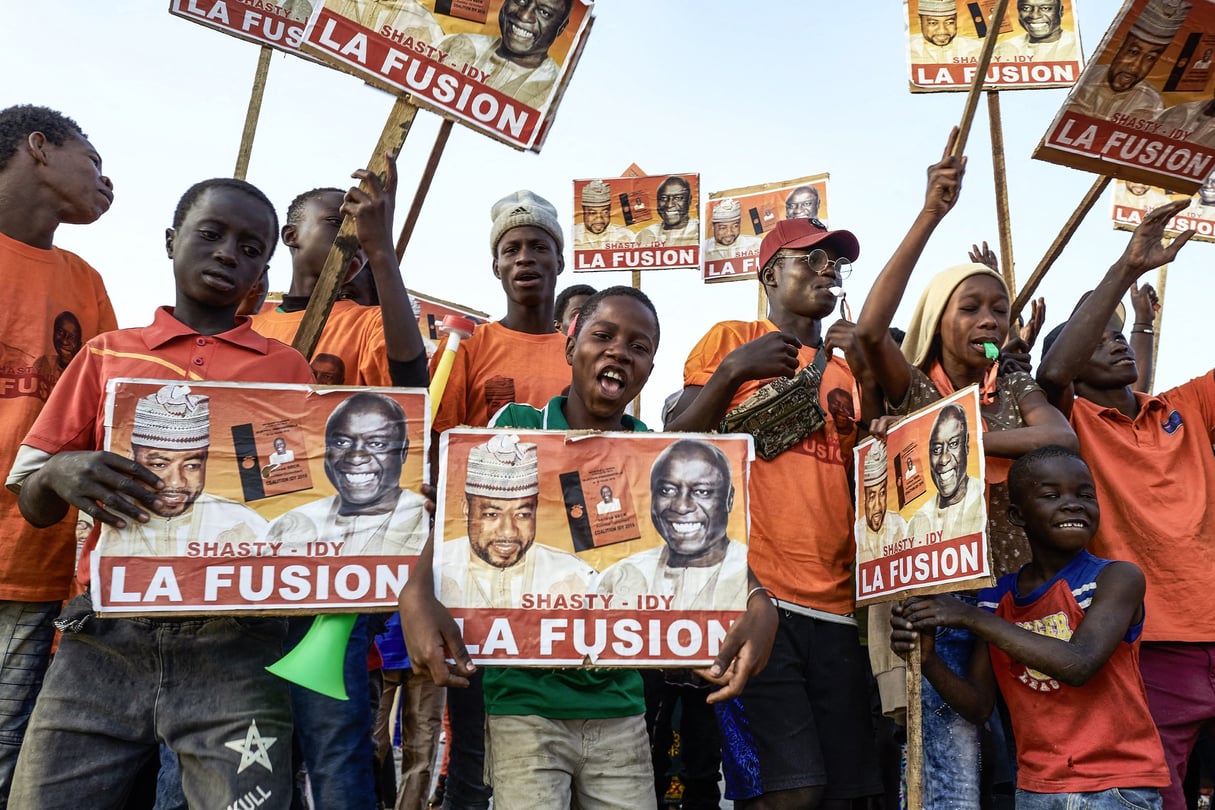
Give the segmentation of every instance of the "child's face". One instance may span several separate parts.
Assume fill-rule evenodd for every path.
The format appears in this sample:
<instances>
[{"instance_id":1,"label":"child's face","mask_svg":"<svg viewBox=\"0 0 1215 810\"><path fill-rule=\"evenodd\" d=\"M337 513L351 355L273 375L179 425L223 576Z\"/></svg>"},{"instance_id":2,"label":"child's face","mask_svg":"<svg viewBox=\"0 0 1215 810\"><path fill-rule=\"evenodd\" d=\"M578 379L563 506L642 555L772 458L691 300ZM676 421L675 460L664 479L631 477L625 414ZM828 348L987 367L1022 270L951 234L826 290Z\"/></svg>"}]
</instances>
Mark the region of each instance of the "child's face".
<instances>
[{"instance_id":1,"label":"child's face","mask_svg":"<svg viewBox=\"0 0 1215 810\"><path fill-rule=\"evenodd\" d=\"M654 315L641 302L626 296L613 296L601 300L582 326L576 339L570 339L567 344L567 359L572 367L571 397L576 396L590 413L601 419L617 419L641 390L652 372L657 342L658 325Z\"/></svg>"},{"instance_id":2,"label":"child's face","mask_svg":"<svg viewBox=\"0 0 1215 810\"><path fill-rule=\"evenodd\" d=\"M542 229L534 226L520 226L507 231L500 240L497 247L493 267L495 275L501 280L503 288L509 300L525 308L541 306L545 302L552 303L557 277L564 268L564 260L551 235Z\"/></svg>"},{"instance_id":3,"label":"child's face","mask_svg":"<svg viewBox=\"0 0 1215 810\"><path fill-rule=\"evenodd\" d=\"M77 136L68 136L61 147L46 143L48 159L43 168L42 181L59 195L59 208L58 215L61 222L72 224L89 224L96 221L109 209L114 197L112 181L102 172L102 162L98 153L88 141Z\"/></svg>"},{"instance_id":4,"label":"child's face","mask_svg":"<svg viewBox=\"0 0 1215 810\"><path fill-rule=\"evenodd\" d=\"M942 315L938 329L941 339L941 346L944 357L964 366L984 368L991 362L985 357L984 342L990 342L999 347L1003 345L1008 333L1009 313L1010 306L1008 296L1002 284L996 279L987 275L975 275L966 279L955 288Z\"/></svg>"},{"instance_id":5,"label":"child's face","mask_svg":"<svg viewBox=\"0 0 1215 810\"><path fill-rule=\"evenodd\" d=\"M1094 482L1086 465L1077 458L1042 458L1032 469L1032 480L1024 492L1013 494L1009 517L1014 524L1023 526L1032 544L1041 544L1052 550L1069 551L1083 549L1097 529L1100 517Z\"/></svg>"},{"instance_id":6,"label":"child's face","mask_svg":"<svg viewBox=\"0 0 1215 810\"><path fill-rule=\"evenodd\" d=\"M308 275L319 276L338 232L343 218L340 209L345 195L341 191L325 191L305 202L300 221L284 227L284 241L291 249L293 265L295 269L304 271Z\"/></svg>"},{"instance_id":7,"label":"child's face","mask_svg":"<svg viewBox=\"0 0 1215 810\"><path fill-rule=\"evenodd\" d=\"M170 230L167 247L173 264L178 296L207 307L225 307L238 305L266 270L270 249L275 237L273 212L262 202L239 189L219 187L206 190L187 213L180 227Z\"/></svg>"}]
</instances>

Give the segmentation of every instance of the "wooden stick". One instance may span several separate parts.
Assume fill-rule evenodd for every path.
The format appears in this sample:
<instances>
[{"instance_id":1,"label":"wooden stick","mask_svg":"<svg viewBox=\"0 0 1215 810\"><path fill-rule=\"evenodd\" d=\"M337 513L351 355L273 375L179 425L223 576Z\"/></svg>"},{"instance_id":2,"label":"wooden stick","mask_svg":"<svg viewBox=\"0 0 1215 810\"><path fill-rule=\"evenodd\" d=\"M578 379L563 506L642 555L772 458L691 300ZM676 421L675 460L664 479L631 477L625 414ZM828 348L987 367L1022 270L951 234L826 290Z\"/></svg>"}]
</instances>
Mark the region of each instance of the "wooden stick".
<instances>
[{"instance_id":1,"label":"wooden stick","mask_svg":"<svg viewBox=\"0 0 1215 810\"><path fill-rule=\"evenodd\" d=\"M1056 260L1087 214L1112 180L1109 176L1100 176L1095 181L1053 242L1044 256L1014 300L1010 315L1010 322L1015 321L1029 302L1046 273Z\"/></svg>"},{"instance_id":2,"label":"wooden stick","mask_svg":"<svg viewBox=\"0 0 1215 810\"><path fill-rule=\"evenodd\" d=\"M342 283L347 266L358 249L355 222L349 217L344 218L311 297L292 346L310 359ZM398 153L408 135L418 108L406 99L398 98L390 112L367 167L383 184L386 173L386 153Z\"/></svg>"},{"instance_id":3,"label":"wooden stick","mask_svg":"<svg viewBox=\"0 0 1215 810\"><path fill-rule=\"evenodd\" d=\"M631 274L631 285L635 290L641 291L641 272L638 270L633 270ZM641 396L640 391L633 401L633 415L639 419L641 415Z\"/></svg>"},{"instance_id":4,"label":"wooden stick","mask_svg":"<svg viewBox=\"0 0 1215 810\"><path fill-rule=\"evenodd\" d=\"M998 32L1003 20L1009 0L998 0L988 24L988 35L984 40L984 44L976 68L976 72L966 99L963 115L959 125L959 134L952 153L954 157L962 157L977 107L978 99L995 46Z\"/></svg>"},{"instance_id":5,"label":"wooden stick","mask_svg":"<svg viewBox=\"0 0 1215 810\"><path fill-rule=\"evenodd\" d=\"M1000 246L1000 266L1011 296L1016 294L1016 287L1011 232L1011 227L1006 173L1005 156L1000 108L999 93L995 90L988 90L987 94L996 199L997 220Z\"/></svg>"},{"instance_id":6,"label":"wooden stick","mask_svg":"<svg viewBox=\"0 0 1215 810\"><path fill-rule=\"evenodd\" d=\"M765 286L757 279L758 288L757 291L757 320L762 320L766 319L768 312L768 303Z\"/></svg>"},{"instance_id":7,"label":"wooden stick","mask_svg":"<svg viewBox=\"0 0 1215 810\"><path fill-rule=\"evenodd\" d=\"M444 118L441 124L429 157L420 179L396 245L396 254L398 262L402 260L437 169L437 167L453 128L453 120Z\"/></svg>"},{"instance_id":8,"label":"wooden stick","mask_svg":"<svg viewBox=\"0 0 1215 810\"><path fill-rule=\"evenodd\" d=\"M1152 366L1147 393L1152 394L1155 390L1155 379L1157 372L1157 362L1161 336L1161 330L1168 271L1168 264L1158 267L1156 287L1157 297L1159 307L1155 313L1153 324L1153 337Z\"/></svg>"},{"instance_id":9,"label":"wooden stick","mask_svg":"<svg viewBox=\"0 0 1215 810\"><path fill-rule=\"evenodd\" d=\"M242 180L246 179L256 129L259 117L272 53L272 48L262 45L256 70L234 173L234 177Z\"/></svg>"},{"instance_id":10,"label":"wooden stick","mask_svg":"<svg viewBox=\"0 0 1215 810\"><path fill-rule=\"evenodd\" d=\"M906 768L907 806L908 810L920 810L923 806L923 783L922 779L923 757L923 737L921 691L921 642L917 633L913 649L907 659L906 680L907 703L906 752Z\"/></svg>"}]
</instances>

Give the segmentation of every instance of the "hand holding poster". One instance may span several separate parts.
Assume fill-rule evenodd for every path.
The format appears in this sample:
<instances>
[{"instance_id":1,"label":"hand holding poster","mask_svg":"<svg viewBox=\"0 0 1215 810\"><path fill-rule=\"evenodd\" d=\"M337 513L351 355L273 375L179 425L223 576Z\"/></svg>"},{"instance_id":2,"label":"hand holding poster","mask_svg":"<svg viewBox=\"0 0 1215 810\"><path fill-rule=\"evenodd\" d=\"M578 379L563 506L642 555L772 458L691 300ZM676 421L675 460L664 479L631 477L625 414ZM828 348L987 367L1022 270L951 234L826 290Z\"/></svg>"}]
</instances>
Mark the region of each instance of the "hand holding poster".
<instances>
[{"instance_id":1,"label":"hand holding poster","mask_svg":"<svg viewBox=\"0 0 1215 810\"><path fill-rule=\"evenodd\" d=\"M732 621L745 609L748 584L746 541L748 532L747 487L752 449L750 437L647 434L570 434L540 431L453 430L442 434L436 534L436 589L462 627L464 639L474 662L578 666L699 665L713 660Z\"/></svg>"},{"instance_id":2,"label":"hand holding poster","mask_svg":"<svg viewBox=\"0 0 1215 810\"><path fill-rule=\"evenodd\" d=\"M394 93L408 92L413 102L455 117L469 126L517 148L539 150L562 91L575 66L591 24L590 0L425 0L319 0L309 23L302 49L329 64L360 76L371 84Z\"/></svg>"},{"instance_id":3,"label":"hand holding poster","mask_svg":"<svg viewBox=\"0 0 1215 810\"><path fill-rule=\"evenodd\" d=\"M701 279L706 282L752 279L757 278L760 245L764 235L785 219L807 218L828 219L827 173L795 179L715 192L707 206L703 250L704 262Z\"/></svg>"},{"instance_id":4,"label":"hand holding poster","mask_svg":"<svg viewBox=\"0 0 1215 810\"><path fill-rule=\"evenodd\" d=\"M1210 114L1212 63L1215 46L1215 3L1184 0L1127 0L1081 77L1036 150L1034 157L1089 171L1190 193L1215 169L1215 118Z\"/></svg>"},{"instance_id":5,"label":"hand holding poster","mask_svg":"<svg viewBox=\"0 0 1215 810\"><path fill-rule=\"evenodd\" d=\"M391 607L427 537L429 520L420 494L430 430L426 392L401 389L318 389L314 387L114 380L108 384L106 446L111 452L136 460L164 482L147 523L131 521L122 529L103 524L91 561L94 601L101 614L360 611L375 607Z\"/></svg>"},{"instance_id":6,"label":"hand holding poster","mask_svg":"<svg viewBox=\"0 0 1215 810\"><path fill-rule=\"evenodd\" d=\"M676 174L656 176L638 176L574 181L574 200L575 222L573 229L574 271L642 270L669 269L700 266L699 199L699 174Z\"/></svg>"},{"instance_id":7,"label":"hand holding poster","mask_svg":"<svg viewBox=\"0 0 1215 810\"><path fill-rule=\"evenodd\" d=\"M890 430L885 443L874 438L854 448L858 499L855 533L857 549L856 584L858 606L918 594L939 593L991 584L984 485L985 468L977 386L971 386L907 417ZM893 483L898 505L889 496Z\"/></svg>"}]
</instances>

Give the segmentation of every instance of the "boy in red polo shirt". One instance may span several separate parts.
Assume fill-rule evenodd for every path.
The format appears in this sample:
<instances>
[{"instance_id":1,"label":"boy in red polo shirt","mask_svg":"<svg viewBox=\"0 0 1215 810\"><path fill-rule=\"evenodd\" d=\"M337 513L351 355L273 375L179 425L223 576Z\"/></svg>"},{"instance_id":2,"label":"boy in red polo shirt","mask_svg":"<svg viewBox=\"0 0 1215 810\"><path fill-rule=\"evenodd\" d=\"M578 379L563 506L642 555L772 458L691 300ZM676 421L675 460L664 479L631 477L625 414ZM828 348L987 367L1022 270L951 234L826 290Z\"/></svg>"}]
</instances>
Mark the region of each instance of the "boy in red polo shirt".
<instances>
[{"instance_id":1,"label":"boy in red polo shirt","mask_svg":"<svg viewBox=\"0 0 1215 810\"><path fill-rule=\"evenodd\" d=\"M1203 564L1215 540L1215 456L1211 448L1215 417L1215 376L1212 372L1154 396L1134 392L1138 364L1119 327L1110 321L1118 302L1135 280L1149 270L1172 261L1193 232L1184 232L1167 248L1161 245L1166 223L1186 206L1183 200L1152 210L1135 232L1123 254L1065 324L1047 337L1037 379L1055 406L1068 416L1079 441L1080 453L1093 468L1105 517L1090 546L1096 555L1134 562L1146 575L1146 621L1140 664L1148 699L1172 774L1172 783L1163 793L1165 810L1184 809L1183 787L1188 760L1201 728L1215 719L1215 595Z\"/></svg>"},{"instance_id":2,"label":"boy in red polo shirt","mask_svg":"<svg viewBox=\"0 0 1215 810\"><path fill-rule=\"evenodd\" d=\"M11 799L14 807L75 808L83 802L120 804L142 764L156 755L161 742L180 755L185 793L192 807L225 807L245 799L268 809L289 807L291 718L287 684L263 669L281 655L286 621L276 618L96 619L88 592L67 606L57 626L65 631L32 717L16 771ZM165 240L176 281L176 306L159 308L151 326L112 332L93 339L69 365L20 450L7 486L20 489L20 511L35 527L54 525L74 506L99 521L120 527L168 508L156 493L166 485L154 474L134 461L103 450L106 382L115 377L291 383L311 383L312 371L299 352L253 332L248 319L234 316L239 304L264 271L275 246L278 224L273 206L257 188L236 179L215 179L196 184L181 198ZM97 541L93 530L83 560Z\"/></svg>"}]
</instances>

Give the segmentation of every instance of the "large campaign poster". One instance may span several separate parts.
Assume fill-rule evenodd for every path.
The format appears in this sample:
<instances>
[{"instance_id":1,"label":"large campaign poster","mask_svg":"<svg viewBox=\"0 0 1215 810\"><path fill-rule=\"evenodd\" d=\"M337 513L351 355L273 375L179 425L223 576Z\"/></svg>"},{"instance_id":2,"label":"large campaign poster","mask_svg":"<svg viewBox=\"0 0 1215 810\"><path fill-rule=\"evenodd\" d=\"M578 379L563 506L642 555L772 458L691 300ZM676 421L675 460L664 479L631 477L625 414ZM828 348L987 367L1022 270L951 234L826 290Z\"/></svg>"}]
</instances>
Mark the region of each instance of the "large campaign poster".
<instances>
[{"instance_id":1,"label":"large campaign poster","mask_svg":"<svg viewBox=\"0 0 1215 810\"><path fill-rule=\"evenodd\" d=\"M129 521L124 529L103 524L91 561L93 599L102 615L319 612L349 612L396 608L396 598L428 536L429 519L419 487L425 478L430 411L425 390L190 382L116 379L107 383L106 449L144 465L164 482L147 522Z\"/></svg>"},{"instance_id":2,"label":"large campaign poster","mask_svg":"<svg viewBox=\"0 0 1215 810\"><path fill-rule=\"evenodd\" d=\"M312 4L306 0L283 0L273 3L262 0L170 0L170 13L236 37L300 56L305 56L299 52L307 22L312 12Z\"/></svg>"},{"instance_id":3,"label":"large campaign poster","mask_svg":"<svg viewBox=\"0 0 1215 810\"><path fill-rule=\"evenodd\" d=\"M1215 178L1208 178L1194 195L1177 194L1161 188L1138 183L1118 180L1113 182L1113 189L1111 218L1115 229L1133 231L1154 208L1181 199L1189 199L1191 204L1187 208L1172 217L1165 227L1165 236L1175 237L1186 231L1194 231L1193 239L1211 242L1215 241Z\"/></svg>"},{"instance_id":4,"label":"large campaign poster","mask_svg":"<svg viewBox=\"0 0 1215 810\"><path fill-rule=\"evenodd\" d=\"M1069 87L1076 82L1084 67L1074 0L1025 0L1009 2L999 29L993 31L989 24L997 0L904 0L909 70L909 86L912 93L966 91L973 82L985 40L994 35L997 40L984 80L985 86L999 90Z\"/></svg>"},{"instance_id":5,"label":"large campaign poster","mask_svg":"<svg viewBox=\"0 0 1215 810\"><path fill-rule=\"evenodd\" d=\"M984 489L985 467L977 385L969 387L907 417L890 430L885 441L873 438L854 448L857 501L855 535L857 550L856 573L856 601L859 606L919 594L940 593L988 585L992 583L987 533L987 513Z\"/></svg>"},{"instance_id":6,"label":"large campaign poster","mask_svg":"<svg viewBox=\"0 0 1215 810\"><path fill-rule=\"evenodd\" d=\"M517 148L539 151L565 86L578 61L592 22L592 2L588 0L317 0L300 49L337 68L355 73L371 84L394 93L408 93L413 102L435 110Z\"/></svg>"},{"instance_id":7,"label":"large campaign poster","mask_svg":"<svg viewBox=\"0 0 1215 810\"><path fill-rule=\"evenodd\" d=\"M758 273L759 249L764 235L785 219L816 218L826 222L829 216L827 186L829 174L823 173L799 178L710 193L704 217L704 228L702 280L707 283L751 279L755 279Z\"/></svg>"},{"instance_id":8,"label":"large campaign poster","mask_svg":"<svg viewBox=\"0 0 1215 810\"><path fill-rule=\"evenodd\" d=\"M1192 194L1215 169L1215 107L1211 106L1215 83L1215 3L1183 0L1127 0L1034 153L1036 158L1144 184Z\"/></svg>"},{"instance_id":9,"label":"large campaign poster","mask_svg":"<svg viewBox=\"0 0 1215 810\"><path fill-rule=\"evenodd\" d=\"M574 180L573 254L575 271L635 271L699 267L701 250L699 218L700 200L699 173L672 174Z\"/></svg>"},{"instance_id":10,"label":"large campaign poster","mask_svg":"<svg viewBox=\"0 0 1215 810\"><path fill-rule=\"evenodd\" d=\"M745 608L747 594L748 484L753 440L744 435L581 433L455 429L441 436L434 579L438 596L462 626L463 637L474 662L546 666L689 666L709 663L719 651L729 626Z\"/></svg>"}]
</instances>

